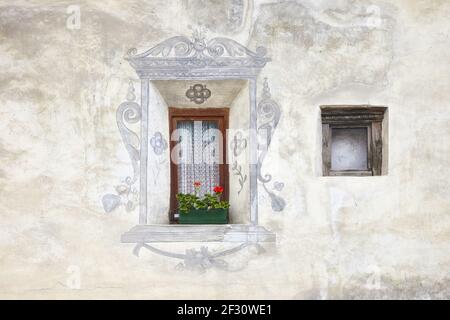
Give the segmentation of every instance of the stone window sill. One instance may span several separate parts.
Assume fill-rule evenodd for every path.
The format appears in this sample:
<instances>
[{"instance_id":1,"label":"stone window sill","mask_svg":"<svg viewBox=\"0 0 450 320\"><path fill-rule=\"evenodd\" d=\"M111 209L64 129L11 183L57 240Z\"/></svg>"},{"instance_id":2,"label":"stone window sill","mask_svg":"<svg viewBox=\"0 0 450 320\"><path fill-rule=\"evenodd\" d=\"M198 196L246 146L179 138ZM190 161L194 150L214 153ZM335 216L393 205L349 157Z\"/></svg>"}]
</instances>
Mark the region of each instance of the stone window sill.
<instances>
[{"instance_id":1,"label":"stone window sill","mask_svg":"<svg viewBox=\"0 0 450 320\"><path fill-rule=\"evenodd\" d=\"M122 243L152 243L175 242L237 242L241 243L246 242L275 242L277 238L275 234L258 225L240 224L212 225L175 225L138 225L122 235L121 240Z\"/></svg>"}]
</instances>

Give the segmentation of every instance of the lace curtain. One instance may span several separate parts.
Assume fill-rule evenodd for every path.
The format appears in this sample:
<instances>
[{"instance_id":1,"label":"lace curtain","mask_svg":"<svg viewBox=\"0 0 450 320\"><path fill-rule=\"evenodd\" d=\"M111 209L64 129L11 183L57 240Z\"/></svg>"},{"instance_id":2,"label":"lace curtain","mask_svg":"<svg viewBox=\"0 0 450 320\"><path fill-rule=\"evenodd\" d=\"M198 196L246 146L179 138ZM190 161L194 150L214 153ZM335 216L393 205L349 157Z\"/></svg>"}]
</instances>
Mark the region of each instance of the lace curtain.
<instances>
[{"instance_id":1,"label":"lace curtain","mask_svg":"<svg viewBox=\"0 0 450 320\"><path fill-rule=\"evenodd\" d=\"M201 181L200 196L206 193L212 193L214 187L220 183L219 162L219 132L216 121L177 121L177 128L179 131L178 177L178 193L194 193L194 181Z\"/></svg>"}]
</instances>

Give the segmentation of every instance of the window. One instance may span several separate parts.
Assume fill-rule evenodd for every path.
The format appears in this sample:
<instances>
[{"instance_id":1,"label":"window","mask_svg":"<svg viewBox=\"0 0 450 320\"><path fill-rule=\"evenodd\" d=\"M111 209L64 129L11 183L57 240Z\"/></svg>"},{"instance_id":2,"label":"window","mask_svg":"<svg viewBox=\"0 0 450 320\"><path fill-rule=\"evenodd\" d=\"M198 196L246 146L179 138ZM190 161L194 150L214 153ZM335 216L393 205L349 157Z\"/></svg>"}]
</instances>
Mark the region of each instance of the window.
<instances>
[{"instance_id":1,"label":"window","mask_svg":"<svg viewBox=\"0 0 450 320\"><path fill-rule=\"evenodd\" d=\"M322 132L322 150L323 176L364 176L381 175L382 159L382 124L386 107L364 106L321 106Z\"/></svg>"},{"instance_id":2,"label":"window","mask_svg":"<svg viewBox=\"0 0 450 320\"><path fill-rule=\"evenodd\" d=\"M214 186L219 185L224 186L223 199L228 201L228 167L226 163L226 130L228 129L229 113L229 109L225 108L169 108L169 127L171 139L170 145L171 151L171 180L170 211L169 216L171 224L177 222L177 206L176 193L194 193L194 181L202 181L200 194L211 193Z\"/></svg>"}]
</instances>

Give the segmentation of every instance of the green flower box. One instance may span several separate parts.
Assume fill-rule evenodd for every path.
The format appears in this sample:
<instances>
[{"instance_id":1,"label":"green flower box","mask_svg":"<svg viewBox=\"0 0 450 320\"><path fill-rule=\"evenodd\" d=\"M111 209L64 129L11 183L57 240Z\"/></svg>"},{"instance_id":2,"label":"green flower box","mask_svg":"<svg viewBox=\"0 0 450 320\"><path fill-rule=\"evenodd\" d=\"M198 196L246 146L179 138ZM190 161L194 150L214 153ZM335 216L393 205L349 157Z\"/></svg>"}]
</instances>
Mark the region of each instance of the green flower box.
<instances>
[{"instance_id":1,"label":"green flower box","mask_svg":"<svg viewBox=\"0 0 450 320\"><path fill-rule=\"evenodd\" d=\"M187 212L179 212L179 224L228 224L228 209L222 208L218 208L216 209L209 209L211 210L203 209L192 209Z\"/></svg>"}]
</instances>

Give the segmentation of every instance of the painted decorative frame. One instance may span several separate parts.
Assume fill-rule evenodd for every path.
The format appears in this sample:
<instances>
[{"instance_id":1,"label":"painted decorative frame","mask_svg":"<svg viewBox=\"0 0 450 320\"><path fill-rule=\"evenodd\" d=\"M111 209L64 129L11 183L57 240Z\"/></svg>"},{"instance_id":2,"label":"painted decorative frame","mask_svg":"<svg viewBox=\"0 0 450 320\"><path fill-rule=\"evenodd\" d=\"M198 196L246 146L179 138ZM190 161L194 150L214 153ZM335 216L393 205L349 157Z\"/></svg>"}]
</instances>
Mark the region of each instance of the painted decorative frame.
<instances>
[{"instance_id":1,"label":"painted decorative frame","mask_svg":"<svg viewBox=\"0 0 450 320\"><path fill-rule=\"evenodd\" d=\"M129 209L134 208L133 199L139 194L139 224L121 236L121 243L135 243L136 247L134 252L137 256L141 247L157 253L171 257L182 258L191 263L190 256L202 257L194 260L202 265L206 260L210 262L214 260L215 254L211 255L206 249L199 251L192 249L184 255L163 252L159 249L152 247L149 243L170 242L221 242L240 243L238 247L217 254L227 254L238 251L248 246L257 246L257 253L264 252L259 242L276 242L276 235L258 224L258 181L262 183L264 189L270 197L273 211L278 212L284 209L285 201L273 191L281 191L283 183L274 182L274 189L270 191L267 185L273 178L270 174L261 175L261 166L280 118L281 112L279 106L271 97L266 77L261 98L257 103L257 78L261 70L270 59L266 57L266 50L262 46L252 51L231 39L218 37L208 41L196 32L192 40L183 36L173 37L138 55L136 49L130 49L124 57L135 70L141 81L141 93L140 106L135 100L134 89L131 82L126 102L120 105L117 112L117 123L123 140L132 162L134 174L126 179L124 187L117 191L118 195L108 194L102 198L105 211L109 212L122 203ZM200 81L229 79L247 80L249 88L249 137L244 146L249 149L250 162L248 175L242 175L241 166L234 168L241 177L240 184L249 181L250 201L249 224L205 225L161 225L149 224L147 181L148 177L149 117L152 113L149 109L151 99L149 87L150 81L163 80L193 80ZM167 142L163 141L161 133L155 132L150 142L152 148L167 148ZM140 121L140 137L126 126ZM258 137L263 134L267 144L263 146L258 144ZM139 176L139 192L132 186L137 180ZM258 114L261 118L259 124ZM130 193L133 197L128 199Z\"/></svg>"},{"instance_id":2,"label":"painted decorative frame","mask_svg":"<svg viewBox=\"0 0 450 320\"><path fill-rule=\"evenodd\" d=\"M253 225L258 225L258 215L257 188L258 172L257 163L258 155L256 131L257 133L257 76L261 70L270 59L265 57L266 49L260 46L254 52L231 39L218 37L208 41L203 37L196 35L192 40L183 36L173 37L138 55L136 49L130 49L125 58L136 71L141 80L141 137L148 137L149 98L149 80L211 80L244 79L249 81L250 123L249 130L255 134L251 134L249 139L250 157L249 181L250 185L250 220ZM140 205L139 224L144 225L148 223L147 198L147 162L148 146L143 142L140 152Z\"/></svg>"}]
</instances>

